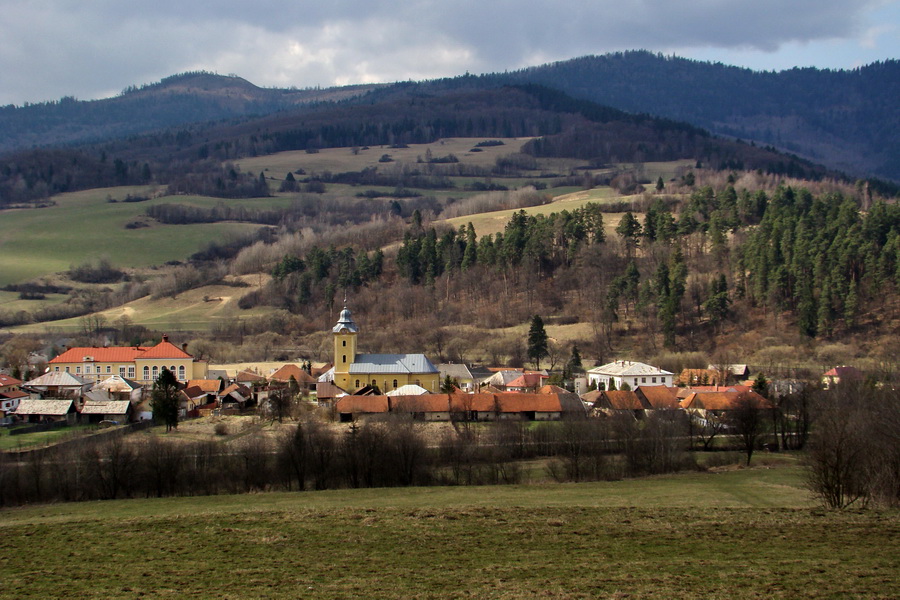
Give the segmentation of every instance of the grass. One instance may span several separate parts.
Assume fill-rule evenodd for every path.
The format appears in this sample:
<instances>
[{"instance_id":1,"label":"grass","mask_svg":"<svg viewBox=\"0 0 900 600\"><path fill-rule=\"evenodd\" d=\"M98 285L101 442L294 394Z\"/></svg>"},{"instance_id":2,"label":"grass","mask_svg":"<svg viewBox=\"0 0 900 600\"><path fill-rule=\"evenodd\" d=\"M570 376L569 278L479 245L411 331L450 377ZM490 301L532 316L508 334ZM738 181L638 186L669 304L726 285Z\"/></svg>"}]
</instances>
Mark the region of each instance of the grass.
<instances>
[{"instance_id":1,"label":"grass","mask_svg":"<svg viewBox=\"0 0 900 600\"><path fill-rule=\"evenodd\" d=\"M0 512L0 597L171 598L698 598L892 598L900 594L897 572L900 553L900 521L896 512L828 512L811 507L796 467L691 474L607 483L493 487L357 490L118 501L31 507Z\"/></svg>"},{"instance_id":2,"label":"grass","mask_svg":"<svg viewBox=\"0 0 900 600\"><path fill-rule=\"evenodd\" d=\"M15 450L35 446L47 445L58 442L70 436L76 436L88 430L96 429L96 426L90 425L82 426L70 426L42 432L29 433L12 436L8 431L0 430L0 450Z\"/></svg>"},{"instance_id":3,"label":"grass","mask_svg":"<svg viewBox=\"0 0 900 600\"><path fill-rule=\"evenodd\" d=\"M233 223L178 225L155 225L145 228L129 230L124 225L140 216L148 205L175 201L207 206L216 204L220 199L187 196L160 198L139 203L107 202L107 196L123 199L127 193L146 194L151 189L130 187L92 190L61 195L54 198L57 205L38 209L2 210L0 228L0 286L25 281L63 271L93 258L106 257L117 267L143 267L162 264L171 260L182 260L212 241L255 230L257 225ZM248 199L245 203L257 203L262 201Z\"/></svg>"}]
</instances>

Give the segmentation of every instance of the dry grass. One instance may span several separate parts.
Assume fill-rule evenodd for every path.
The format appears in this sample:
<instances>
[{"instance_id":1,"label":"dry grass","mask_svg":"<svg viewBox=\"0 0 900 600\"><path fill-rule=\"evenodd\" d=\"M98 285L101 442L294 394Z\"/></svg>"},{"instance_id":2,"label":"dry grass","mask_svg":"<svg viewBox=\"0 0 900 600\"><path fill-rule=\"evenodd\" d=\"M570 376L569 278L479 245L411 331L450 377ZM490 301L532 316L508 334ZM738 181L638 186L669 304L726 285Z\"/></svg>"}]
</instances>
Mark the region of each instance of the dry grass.
<instances>
[{"instance_id":1,"label":"dry grass","mask_svg":"<svg viewBox=\"0 0 900 600\"><path fill-rule=\"evenodd\" d=\"M0 513L0 598L76 597L81 598L588 598L894 598L900 593L897 571L900 564L900 519L896 512L826 512L797 504L797 473L790 468L662 477L613 483L498 487L361 490L123 501L27 508Z\"/></svg>"}]
</instances>

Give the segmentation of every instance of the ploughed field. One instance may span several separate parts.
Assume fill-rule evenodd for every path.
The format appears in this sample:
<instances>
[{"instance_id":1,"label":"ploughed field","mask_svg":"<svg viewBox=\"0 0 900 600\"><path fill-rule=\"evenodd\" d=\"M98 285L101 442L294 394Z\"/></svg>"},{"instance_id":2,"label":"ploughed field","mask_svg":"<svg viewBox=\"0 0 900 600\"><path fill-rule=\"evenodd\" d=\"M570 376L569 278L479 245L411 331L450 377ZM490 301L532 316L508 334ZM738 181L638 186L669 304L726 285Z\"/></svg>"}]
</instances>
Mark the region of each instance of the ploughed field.
<instances>
[{"instance_id":1,"label":"ploughed field","mask_svg":"<svg viewBox=\"0 0 900 600\"><path fill-rule=\"evenodd\" d=\"M613 598L895 598L900 596L900 512L875 510L835 512L818 509L804 489L801 469L791 466L676 475L605 483L356 490L134 500L30 507L0 511L0 598Z\"/></svg>"}]
</instances>

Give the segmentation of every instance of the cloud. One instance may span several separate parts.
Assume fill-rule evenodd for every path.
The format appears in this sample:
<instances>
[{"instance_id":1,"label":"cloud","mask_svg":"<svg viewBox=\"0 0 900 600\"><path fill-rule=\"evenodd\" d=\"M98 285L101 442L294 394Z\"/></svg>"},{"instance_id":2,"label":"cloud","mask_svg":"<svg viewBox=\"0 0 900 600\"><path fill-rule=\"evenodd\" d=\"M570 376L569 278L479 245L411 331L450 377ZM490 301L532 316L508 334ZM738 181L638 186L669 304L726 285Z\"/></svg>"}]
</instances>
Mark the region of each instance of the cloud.
<instances>
[{"instance_id":1,"label":"cloud","mask_svg":"<svg viewBox=\"0 0 900 600\"><path fill-rule=\"evenodd\" d=\"M773 52L793 44L872 35L871 25L864 24L864 16L883 1L807 0L696 0L690 4L672 0L479 0L390 2L383 0L334 0L314 3L285 0L231 1L201 3L167 0L145 3L98 0L92 2L5 0L4 18L0 26L0 104L53 99L69 94L85 99L115 94L127 85L149 83L178 72L200 69L240 75L259 85L298 87L426 78L511 69L583 55L638 48L667 52L677 50L689 55L691 49L751 50Z\"/></svg>"}]
</instances>

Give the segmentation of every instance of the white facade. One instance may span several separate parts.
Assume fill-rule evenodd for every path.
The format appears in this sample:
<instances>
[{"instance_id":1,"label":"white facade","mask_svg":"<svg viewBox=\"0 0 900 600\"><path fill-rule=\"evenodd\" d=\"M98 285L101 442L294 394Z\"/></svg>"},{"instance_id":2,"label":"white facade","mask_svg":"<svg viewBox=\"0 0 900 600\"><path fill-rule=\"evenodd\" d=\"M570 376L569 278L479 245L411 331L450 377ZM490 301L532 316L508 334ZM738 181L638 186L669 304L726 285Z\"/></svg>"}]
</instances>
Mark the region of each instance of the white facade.
<instances>
[{"instance_id":1,"label":"white facade","mask_svg":"<svg viewBox=\"0 0 900 600\"><path fill-rule=\"evenodd\" d=\"M615 389L621 390L623 384L627 384L629 388L633 390L640 386L652 386L656 385L673 386L673 373L643 363L631 361L616 361L587 371L588 383L596 385L599 390L602 383L602 389L609 390L611 381L615 383Z\"/></svg>"}]
</instances>

